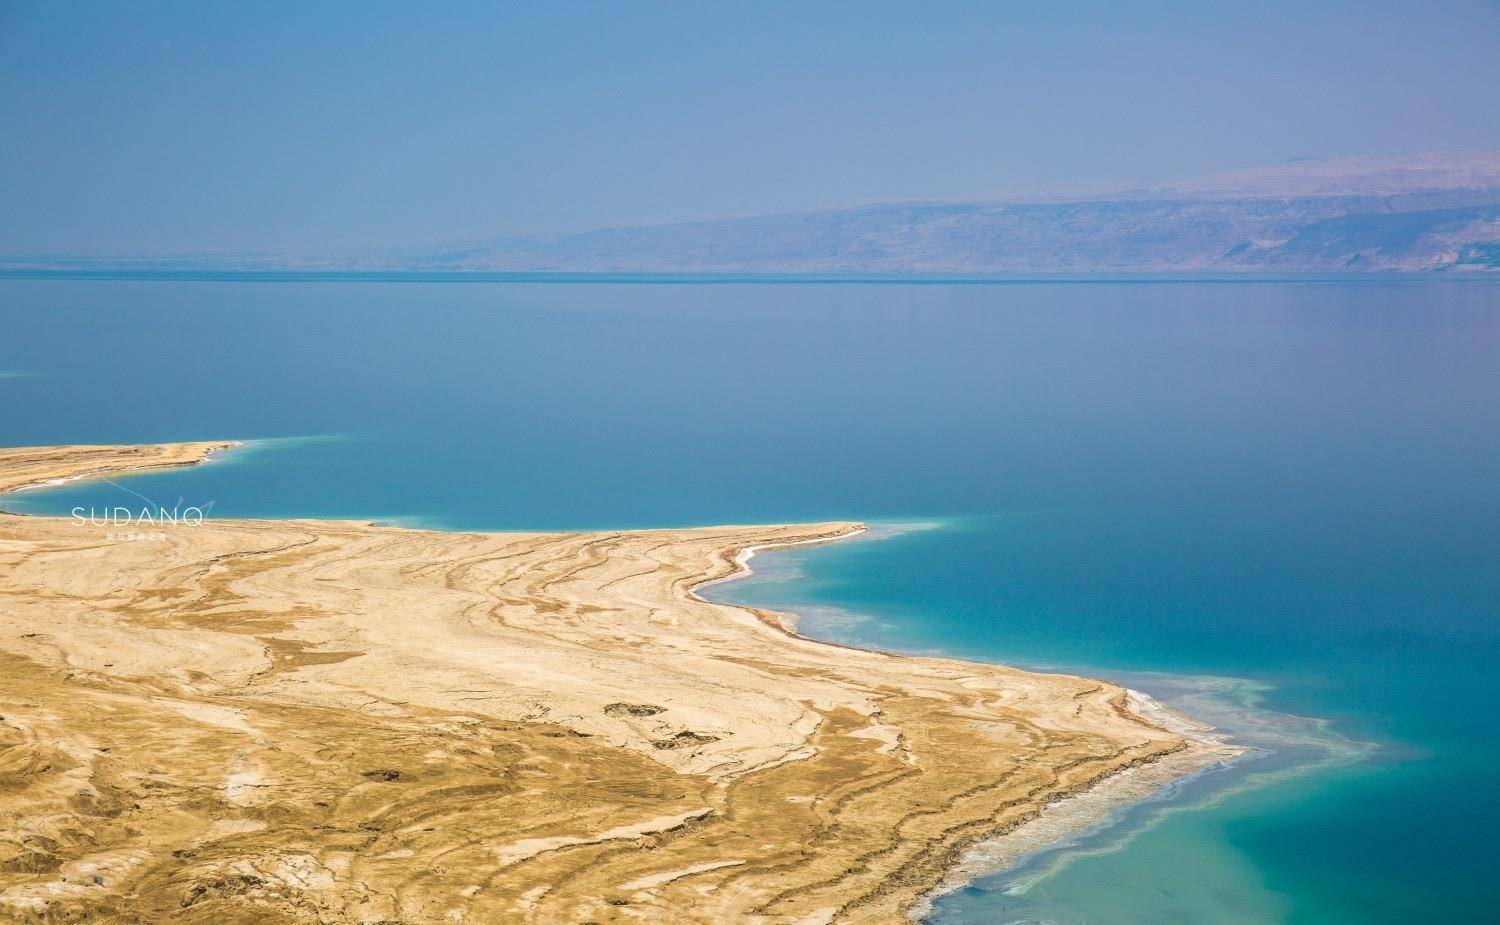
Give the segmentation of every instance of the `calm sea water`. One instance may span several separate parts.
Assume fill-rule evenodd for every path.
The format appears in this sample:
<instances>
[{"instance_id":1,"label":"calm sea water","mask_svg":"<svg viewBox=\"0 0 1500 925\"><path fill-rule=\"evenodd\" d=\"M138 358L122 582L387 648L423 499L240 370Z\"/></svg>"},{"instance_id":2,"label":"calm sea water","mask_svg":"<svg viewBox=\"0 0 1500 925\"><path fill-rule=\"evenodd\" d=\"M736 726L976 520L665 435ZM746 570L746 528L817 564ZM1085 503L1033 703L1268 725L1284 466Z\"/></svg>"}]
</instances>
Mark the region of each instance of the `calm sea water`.
<instances>
[{"instance_id":1,"label":"calm sea water","mask_svg":"<svg viewBox=\"0 0 1500 925\"><path fill-rule=\"evenodd\" d=\"M0 445L242 438L265 441L206 466L121 482L158 503L212 504L214 516L354 516L452 528L595 528L859 518L879 523L873 539L759 556L757 576L720 593L806 612L805 631L841 641L1106 674L1163 695L1260 745L1259 757L1121 813L1115 822L939 902L934 923L1201 923L1490 922L1499 903L1496 686L1500 657L1500 282L1475 280L938 285L550 284L0 280ZM138 501L120 487L93 482L12 498L10 508L49 512Z\"/></svg>"}]
</instances>

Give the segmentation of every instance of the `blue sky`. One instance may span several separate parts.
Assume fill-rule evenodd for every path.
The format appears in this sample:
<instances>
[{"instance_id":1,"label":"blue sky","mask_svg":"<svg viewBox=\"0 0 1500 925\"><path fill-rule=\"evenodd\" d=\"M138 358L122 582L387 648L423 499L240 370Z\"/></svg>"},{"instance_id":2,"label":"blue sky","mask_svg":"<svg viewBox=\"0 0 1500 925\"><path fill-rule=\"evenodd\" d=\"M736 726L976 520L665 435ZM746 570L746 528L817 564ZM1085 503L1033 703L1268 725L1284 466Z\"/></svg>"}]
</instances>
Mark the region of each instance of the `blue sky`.
<instances>
[{"instance_id":1,"label":"blue sky","mask_svg":"<svg viewBox=\"0 0 1500 925\"><path fill-rule=\"evenodd\" d=\"M0 254L122 254L242 251L311 254L905 200L979 198L1134 187L1297 156L1500 147L1500 2L1362 3L514 3L0 3Z\"/></svg>"}]
</instances>

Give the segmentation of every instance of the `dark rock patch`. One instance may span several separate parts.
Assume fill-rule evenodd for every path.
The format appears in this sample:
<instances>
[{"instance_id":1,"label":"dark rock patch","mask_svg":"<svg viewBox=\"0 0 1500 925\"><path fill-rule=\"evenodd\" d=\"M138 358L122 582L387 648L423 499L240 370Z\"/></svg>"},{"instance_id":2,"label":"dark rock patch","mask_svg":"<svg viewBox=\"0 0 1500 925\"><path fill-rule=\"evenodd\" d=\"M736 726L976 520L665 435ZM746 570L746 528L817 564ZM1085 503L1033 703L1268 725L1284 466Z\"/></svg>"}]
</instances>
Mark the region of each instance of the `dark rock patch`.
<instances>
[{"instance_id":1,"label":"dark rock patch","mask_svg":"<svg viewBox=\"0 0 1500 925\"><path fill-rule=\"evenodd\" d=\"M644 717L653 716L665 712L666 708L651 704L618 703L607 704L602 711L607 715L613 717L623 717L627 716Z\"/></svg>"}]
</instances>

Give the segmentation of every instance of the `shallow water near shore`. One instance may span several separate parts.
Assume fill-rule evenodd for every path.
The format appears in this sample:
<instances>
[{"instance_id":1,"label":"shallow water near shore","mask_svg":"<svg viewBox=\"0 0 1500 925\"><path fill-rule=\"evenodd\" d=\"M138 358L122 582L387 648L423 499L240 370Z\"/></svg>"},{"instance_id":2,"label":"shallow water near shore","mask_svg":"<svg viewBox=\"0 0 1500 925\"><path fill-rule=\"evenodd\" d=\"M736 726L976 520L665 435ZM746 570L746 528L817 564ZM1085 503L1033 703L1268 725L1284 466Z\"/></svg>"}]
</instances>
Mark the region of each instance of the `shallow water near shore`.
<instances>
[{"instance_id":1,"label":"shallow water near shore","mask_svg":"<svg viewBox=\"0 0 1500 925\"><path fill-rule=\"evenodd\" d=\"M1500 283L1480 280L954 285L594 285L55 280L0 280L0 368L28 373L0 379L0 444L239 438L254 442L203 467L13 495L7 509L58 514L86 505L212 503L211 516L354 517L446 529L591 529L853 518L877 522L869 539L759 554L754 577L714 587L712 595L800 613L803 634L850 643L1105 676L1145 691L1258 747L1257 757L1200 776L936 902L936 924L1488 921L1500 897L1493 883L1500 570Z\"/></svg>"},{"instance_id":2,"label":"shallow water near shore","mask_svg":"<svg viewBox=\"0 0 1500 925\"><path fill-rule=\"evenodd\" d=\"M936 596L931 587L913 592L902 561L923 562L930 568L964 560L963 545L980 533L1005 533L997 525L959 521L938 524L874 526L868 537L832 546L764 551L754 559L754 575L714 590L716 599L794 611L802 634L861 646L931 655L957 655L1025 667L1104 677L1136 689L1252 748L1228 767L1210 769L1110 813L1105 821L1027 854L1011 866L937 898L925 921L938 925L981 923L1296 922L1401 921L1392 903L1415 910L1420 901L1406 893L1414 881L1373 887L1363 872L1394 854L1438 877L1452 876L1451 866L1426 852L1457 859L1463 850L1485 853L1484 835L1443 814L1486 805L1474 766L1443 768L1408 742L1373 736L1378 726L1400 720L1413 732L1436 718L1428 705L1414 705L1402 715L1337 722L1318 715L1355 709L1349 702L1382 697L1362 686L1395 682L1468 701L1475 679L1490 669L1479 653L1460 679L1436 665L1407 668L1404 679L1378 677L1390 666L1343 667L1345 677L1319 677L1327 663L1317 651L1283 655L1274 673L1239 654L1242 677L1164 673L1156 669L1166 646L1129 651L1091 663L1069 660L1054 631L1027 640L1024 629L975 628L964 616L973 595L1000 595L993 576L957 578ZM1338 824L1360 826L1368 839L1388 810L1410 844L1390 836L1361 845L1344 842ZM1320 876L1347 876L1345 883L1307 880L1307 862L1319 863ZM1450 904L1456 920L1482 921L1484 910L1477 904L1466 911ZM1400 809L1414 799L1440 811L1435 819ZM1024 566L1032 543L1018 540L1010 555ZM1211 661L1198 650L1204 663L1221 670L1234 666L1227 654ZM1343 868L1316 856L1327 849L1344 855ZM1456 719L1449 716L1416 735L1430 735ZM1455 786L1469 787L1460 805L1450 800Z\"/></svg>"}]
</instances>

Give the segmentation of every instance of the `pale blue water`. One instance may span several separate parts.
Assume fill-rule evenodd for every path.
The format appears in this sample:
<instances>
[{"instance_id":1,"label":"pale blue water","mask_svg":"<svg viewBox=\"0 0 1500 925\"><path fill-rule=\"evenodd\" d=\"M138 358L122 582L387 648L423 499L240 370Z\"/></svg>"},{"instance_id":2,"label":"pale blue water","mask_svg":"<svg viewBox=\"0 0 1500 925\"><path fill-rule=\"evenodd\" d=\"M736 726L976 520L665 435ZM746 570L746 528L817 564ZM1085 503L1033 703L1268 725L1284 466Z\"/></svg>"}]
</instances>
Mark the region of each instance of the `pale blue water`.
<instances>
[{"instance_id":1,"label":"pale blue water","mask_svg":"<svg viewBox=\"0 0 1500 925\"><path fill-rule=\"evenodd\" d=\"M806 611L805 631L843 641L1101 673L1161 694L1261 745L1263 758L1197 780L1068 845L939 902L934 923L1490 922L1497 907L1496 685L1500 631L1500 281L1419 280L958 284L599 284L28 280L0 279L0 444L281 437L200 468L129 479L128 487L163 503L214 504L213 515L381 517L455 528L587 528L851 518L933 525L872 540L760 556L757 576L720 593ZM10 507L51 512L133 500L111 484L84 484L13 498Z\"/></svg>"}]
</instances>

